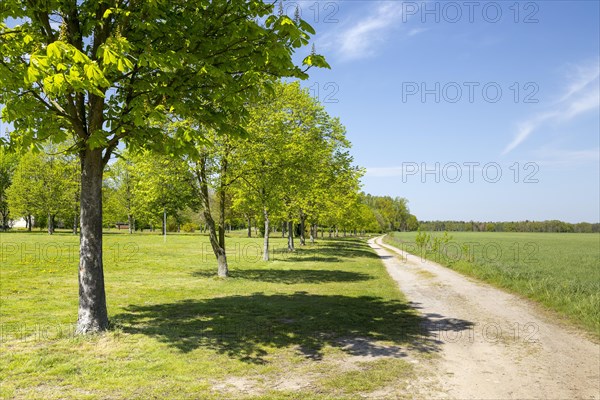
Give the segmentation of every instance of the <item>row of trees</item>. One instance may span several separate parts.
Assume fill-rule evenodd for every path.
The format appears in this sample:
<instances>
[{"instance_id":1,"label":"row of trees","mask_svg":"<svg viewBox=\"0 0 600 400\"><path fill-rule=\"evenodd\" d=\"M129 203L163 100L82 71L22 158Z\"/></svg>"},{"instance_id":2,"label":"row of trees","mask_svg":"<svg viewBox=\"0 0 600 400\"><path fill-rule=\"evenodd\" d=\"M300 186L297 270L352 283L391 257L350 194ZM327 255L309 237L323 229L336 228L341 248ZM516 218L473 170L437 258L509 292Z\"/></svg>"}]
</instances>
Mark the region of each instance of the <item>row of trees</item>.
<instances>
[{"instance_id":1,"label":"row of trees","mask_svg":"<svg viewBox=\"0 0 600 400\"><path fill-rule=\"evenodd\" d=\"M39 226L46 225L49 234L53 234L57 223L60 218L62 226L72 226L74 234L78 232L79 197L79 166L75 157L56 152L55 147L47 146L44 152L29 152L20 157L2 150L0 152L0 206L0 212L2 216L2 229L6 230L10 225L10 216L25 218L28 229L31 230L34 222Z\"/></svg>"},{"instance_id":2,"label":"row of trees","mask_svg":"<svg viewBox=\"0 0 600 400\"><path fill-rule=\"evenodd\" d=\"M11 187L0 196L4 226L11 208L28 218L32 215L45 216L51 226L56 218L70 219L77 202L72 193L78 189L80 239L78 332L102 331L108 327L102 251L103 209L121 213L124 206L132 226L135 219L152 223L158 208L163 216L176 214L189 198L188 208L199 202L222 276L227 274L224 228L227 208L263 222L266 250L272 222L287 221L289 248L293 248L293 226L300 226L300 241L307 225L314 236L316 227L326 224L341 229L399 224L397 219L375 214L374 208L360 201L357 182L361 172L352 166L342 126L295 85L277 84L280 78L306 79L309 67L329 67L324 57L313 51L305 55L300 66L294 62L294 53L307 45L315 30L297 14L293 19L283 13L282 1L275 3L259 0L166 1L132 2L94 0L30 2L3 0L0 6L0 96L2 118L12 129L8 137L0 137L0 142L12 151L23 153L44 148L59 149L40 158L33 153L17 167ZM47 182L70 175L70 164L77 165L78 178L68 179L66 187L54 187ZM33 182L44 182L42 191L30 201L19 201ZM1 170L14 170L13 161L7 159ZM52 168L35 168L40 161L53 163ZM7 189L9 182L0 182Z\"/></svg>"},{"instance_id":3,"label":"row of trees","mask_svg":"<svg viewBox=\"0 0 600 400\"><path fill-rule=\"evenodd\" d=\"M228 270L225 248L225 231L227 226L247 226L250 237L252 224L259 225L264 241L264 259L269 260L269 236L276 228L288 236L288 250L294 251L296 237L302 245L328 230L330 235L363 232L376 232L413 228L416 218L409 213L406 199L366 195L359 192L362 170L354 166L344 128L339 120L327 114L321 104L297 83L277 83L247 109L246 135L223 135L209 129L204 132L205 141L196 145L197 154L167 155L147 149L135 151L124 149L116 151L116 158L107 165L103 180L103 225L108 226L125 223L131 233L135 230L162 226L162 233L167 234L168 221L177 226L187 223L200 223L208 230L218 263L219 276L227 276ZM5 223L9 215L25 218L31 231L32 219L39 225L45 222L51 235L57 221L62 226L71 226L76 234L78 222L80 165L66 145L61 149L47 142L40 152L29 152L20 157L4 152L0 154L1 165L11 165L1 176L7 176L8 185L1 195L6 201ZM174 124L164 124L164 130L174 129Z\"/></svg>"},{"instance_id":4,"label":"row of trees","mask_svg":"<svg viewBox=\"0 0 600 400\"><path fill-rule=\"evenodd\" d=\"M195 229L208 229L193 165L184 160L148 152L134 154L124 151L109 165L105 174L103 188L103 225L108 228L123 224L128 227L130 232L162 226L162 232ZM356 192L361 171L352 166L350 157L341 157L340 151L348 142L342 140L335 156L312 171L303 168L304 190L286 194L283 188L274 188L283 198L296 199L305 206L292 215L293 228L289 229L289 213L282 212L284 203L274 197L270 221L271 230L298 236L302 245L305 241L305 234L313 241L320 230L321 236L345 235L349 232L383 232L391 230L417 230L416 218L409 213L406 200L402 198L379 197ZM78 159L47 145L42 152L29 152L22 156L0 151L0 210L4 229L10 227L11 219L24 218L30 231L33 226L46 227L51 235L55 226L68 227L78 234ZM243 148L250 149L246 140L234 140L230 138L227 145L229 175L237 177L226 185L227 191L216 191L220 186L218 160L213 158L209 174L211 181L207 188L212 219L221 230L248 228L248 237L252 236L252 226L264 235L264 215L259 205L251 203L255 198L249 185L249 178L263 179L261 183L266 186L265 175L243 175L251 163L239 159L245 154L237 149ZM273 180L279 185L283 183L283 178L296 172L285 168L274 172L278 178ZM303 153L291 152L287 158L296 158ZM339 183L331 182L335 179L343 180L347 190ZM293 177L296 184L302 183L297 177ZM217 140L212 147L223 145ZM296 87L298 95L306 96ZM222 204L224 212L218 211ZM338 173L344 170L346 175Z\"/></svg>"},{"instance_id":5,"label":"row of trees","mask_svg":"<svg viewBox=\"0 0 600 400\"><path fill-rule=\"evenodd\" d=\"M19 0L3 0L0 7L0 104L4 105L1 119L12 127L9 138L1 138L12 150L25 151L50 141L58 146L69 142L71 153L80 160L80 243L78 332L100 331L108 327L102 255L102 195L104 171L116 151L125 145L133 154L146 149L177 157L189 156L195 162L201 161L208 134L240 136L248 116L247 107L260 99L277 78L285 77L305 79L309 67L329 67L324 58L313 52L304 57L301 65L295 65L293 53L309 43L314 28L298 17L293 19L276 10L275 4L260 0L214 0L209 2L182 0L139 2L88 0L74 0L25 3ZM202 172L202 162L196 171Z\"/></svg>"},{"instance_id":6,"label":"row of trees","mask_svg":"<svg viewBox=\"0 0 600 400\"><path fill-rule=\"evenodd\" d=\"M585 222L577 223L569 223L557 220L537 221L527 221L507 222L444 221L423 221L419 223L420 229L424 231L463 231L486 232L551 232L574 233L596 233L600 232L600 223L589 223Z\"/></svg>"}]
</instances>

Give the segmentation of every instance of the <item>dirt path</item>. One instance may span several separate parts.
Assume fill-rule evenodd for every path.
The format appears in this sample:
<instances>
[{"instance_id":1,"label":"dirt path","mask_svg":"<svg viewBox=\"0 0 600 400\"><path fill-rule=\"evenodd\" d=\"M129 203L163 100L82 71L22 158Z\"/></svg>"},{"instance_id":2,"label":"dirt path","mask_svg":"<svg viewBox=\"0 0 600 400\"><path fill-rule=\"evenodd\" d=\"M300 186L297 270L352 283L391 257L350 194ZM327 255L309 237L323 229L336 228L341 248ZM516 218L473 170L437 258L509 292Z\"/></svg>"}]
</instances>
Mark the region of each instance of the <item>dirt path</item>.
<instances>
[{"instance_id":1,"label":"dirt path","mask_svg":"<svg viewBox=\"0 0 600 400\"><path fill-rule=\"evenodd\" d=\"M382 259L389 273L409 300L427 319L427 332L437 340L441 349L441 358L433 362L433 374L438 382L432 386L431 382L423 382L420 388L415 388L417 398L426 393L427 397L461 399L600 399L600 347L577 333L555 323L520 298L466 277L432 262L424 260L382 243L381 237L368 242Z\"/></svg>"}]
</instances>

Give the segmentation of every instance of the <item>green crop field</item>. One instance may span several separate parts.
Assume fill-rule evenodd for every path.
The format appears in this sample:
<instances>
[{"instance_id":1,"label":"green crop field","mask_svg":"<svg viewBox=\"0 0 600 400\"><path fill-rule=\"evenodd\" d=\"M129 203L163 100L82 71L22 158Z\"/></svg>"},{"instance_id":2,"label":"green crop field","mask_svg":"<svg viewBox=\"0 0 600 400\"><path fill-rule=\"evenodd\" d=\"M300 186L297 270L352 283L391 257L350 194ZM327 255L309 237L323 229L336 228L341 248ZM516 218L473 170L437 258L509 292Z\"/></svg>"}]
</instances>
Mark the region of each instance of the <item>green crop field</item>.
<instances>
[{"instance_id":1,"label":"green crop field","mask_svg":"<svg viewBox=\"0 0 600 400\"><path fill-rule=\"evenodd\" d=\"M446 245L438 244L437 251L433 238L441 239L444 233L431 231L429 245L419 246L415 241L417 234L413 232L397 232L386 236L386 241L411 253L423 256L460 272L510 290L539 302L566 317L576 324L584 327L596 337L600 337L600 234L517 233L473 232L456 232L448 233L452 238Z\"/></svg>"},{"instance_id":2,"label":"green crop field","mask_svg":"<svg viewBox=\"0 0 600 400\"><path fill-rule=\"evenodd\" d=\"M77 315L78 287L77 283L78 237L65 233L54 234L14 232L0 234L2 252L0 273L1 323L0 362L1 392L2 398L235 398L244 393L253 398L297 398L300 390L303 398L355 398L383 388L389 393L399 396L416 371L403 357L361 357L375 354L380 345L413 345L421 342L418 330L420 319L408 306L380 261L362 239L324 240L290 254L282 251L286 243L280 237L272 240L274 262L259 261L262 239L230 238L228 242L231 278L216 279L216 265L206 237L199 235L169 235L165 243L158 234L105 234L104 249L106 289L111 330L103 334L74 336L73 330ZM423 345L419 347L424 355L436 350ZM353 356L359 361L347 363Z\"/></svg>"}]
</instances>

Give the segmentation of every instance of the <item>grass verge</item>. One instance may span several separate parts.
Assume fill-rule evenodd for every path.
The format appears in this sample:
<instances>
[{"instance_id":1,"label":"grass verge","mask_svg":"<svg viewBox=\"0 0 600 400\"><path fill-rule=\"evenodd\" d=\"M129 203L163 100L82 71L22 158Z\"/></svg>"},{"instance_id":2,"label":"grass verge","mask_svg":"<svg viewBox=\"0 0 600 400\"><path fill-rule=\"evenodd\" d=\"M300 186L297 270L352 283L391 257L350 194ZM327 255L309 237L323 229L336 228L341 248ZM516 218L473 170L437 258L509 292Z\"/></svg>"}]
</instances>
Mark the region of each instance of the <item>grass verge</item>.
<instances>
[{"instance_id":1,"label":"grass verge","mask_svg":"<svg viewBox=\"0 0 600 400\"><path fill-rule=\"evenodd\" d=\"M216 264L205 235L169 235L165 243L161 236L148 234L106 234L104 239L106 292L112 329L106 333L84 337L72 335L77 313L78 237L66 233L48 234L17 232L0 234L0 379L0 395L4 398L146 399L151 398L301 398L306 399L354 398L382 391L393 397L408 396L403 390L416 373L408 358L436 353L436 346L421 329L421 318L409 307L377 257L362 239L325 240L287 254L284 239L272 239L274 262L260 261L261 239L230 236L228 243L231 278L216 279Z\"/></svg>"}]
</instances>

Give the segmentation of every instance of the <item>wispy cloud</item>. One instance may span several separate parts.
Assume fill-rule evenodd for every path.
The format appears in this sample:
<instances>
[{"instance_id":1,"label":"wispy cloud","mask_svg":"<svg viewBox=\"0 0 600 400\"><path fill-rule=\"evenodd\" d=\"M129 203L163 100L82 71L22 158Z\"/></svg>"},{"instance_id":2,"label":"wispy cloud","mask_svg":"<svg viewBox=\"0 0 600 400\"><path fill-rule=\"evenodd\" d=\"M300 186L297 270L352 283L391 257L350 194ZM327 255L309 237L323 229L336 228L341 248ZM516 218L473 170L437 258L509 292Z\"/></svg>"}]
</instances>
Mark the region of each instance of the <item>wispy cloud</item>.
<instances>
[{"instance_id":1,"label":"wispy cloud","mask_svg":"<svg viewBox=\"0 0 600 400\"><path fill-rule=\"evenodd\" d=\"M415 36L419 34L427 31L429 29L425 28L415 28L408 31L407 35L410 37Z\"/></svg>"},{"instance_id":2,"label":"wispy cloud","mask_svg":"<svg viewBox=\"0 0 600 400\"><path fill-rule=\"evenodd\" d=\"M366 58L374 55L378 46L388 38L391 32L399 27L408 17L403 18L404 2L400 1L373 1L368 3L372 6L372 11L361 17L357 20L349 22L348 26L337 31L324 40L326 44L325 46L336 50L342 59L347 60ZM402 34L407 37L416 35L425 31L425 29L414 29L410 30L406 29Z\"/></svg>"},{"instance_id":3,"label":"wispy cloud","mask_svg":"<svg viewBox=\"0 0 600 400\"><path fill-rule=\"evenodd\" d=\"M551 122L559 123L563 123L591 110L598 110L600 107L600 93L598 89L598 82L600 75L600 61L596 61L595 63L579 66L575 68L565 92L548 110L541 112L518 124L517 132L513 139L506 147L502 153L503 155L507 154L516 148L522 143L535 131L544 125Z\"/></svg>"}]
</instances>

